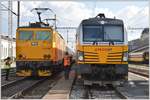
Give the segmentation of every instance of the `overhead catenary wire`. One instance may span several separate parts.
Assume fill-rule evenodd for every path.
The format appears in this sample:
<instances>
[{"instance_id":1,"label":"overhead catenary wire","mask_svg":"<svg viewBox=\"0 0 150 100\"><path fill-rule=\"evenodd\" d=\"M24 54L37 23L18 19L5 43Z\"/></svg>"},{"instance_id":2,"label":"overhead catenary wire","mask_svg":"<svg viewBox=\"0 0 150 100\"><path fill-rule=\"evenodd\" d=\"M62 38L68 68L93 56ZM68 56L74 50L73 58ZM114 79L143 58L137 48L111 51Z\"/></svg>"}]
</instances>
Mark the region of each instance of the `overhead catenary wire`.
<instances>
[{"instance_id":1,"label":"overhead catenary wire","mask_svg":"<svg viewBox=\"0 0 150 100\"><path fill-rule=\"evenodd\" d=\"M14 11L13 12L11 8L10 10L10 8L5 6L4 4L0 3L0 5L4 7L6 9L2 9L8 11L9 11L15 15L18 16L18 13L17 15ZM9 1L13 2L11 0Z\"/></svg>"},{"instance_id":2,"label":"overhead catenary wire","mask_svg":"<svg viewBox=\"0 0 150 100\"><path fill-rule=\"evenodd\" d=\"M139 33L139 31L144 29L144 28L148 26L149 25L145 25L148 23L145 23L146 19L144 18L142 17L144 16L138 16L143 12L143 8L144 10L145 8L146 7L142 8L133 16L128 20L129 24L127 26L129 27L126 29L130 30L134 31L132 30L137 30ZM144 25L144 26L143 27L143 25Z\"/></svg>"},{"instance_id":3,"label":"overhead catenary wire","mask_svg":"<svg viewBox=\"0 0 150 100\"><path fill-rule=\"evenodd\" d=\"M145 7L141 8L138 12L136 12L136 14L134 14L134 16L131 17L129 20L132 20L135 19L135 16L137 15L143 11L143 9L145 9ZM136 18L137 18L137 17Z\"/></svg>"},{"instance_id":4,"label":"overhead catenary wire","mask_svg":"<svg viewBox=\"0 0 150 100\"><path fill-rule=\"evenodd\" d=\"M135 24L133 23L138 22L142 19L144 18L142 16L138 16L141 12L142 14L143 9L145 9L145 7L144 7L142 8L135 14L133 14L135 15L131 17L128 21L130 25Z\"/></svg>"}]
</instances>

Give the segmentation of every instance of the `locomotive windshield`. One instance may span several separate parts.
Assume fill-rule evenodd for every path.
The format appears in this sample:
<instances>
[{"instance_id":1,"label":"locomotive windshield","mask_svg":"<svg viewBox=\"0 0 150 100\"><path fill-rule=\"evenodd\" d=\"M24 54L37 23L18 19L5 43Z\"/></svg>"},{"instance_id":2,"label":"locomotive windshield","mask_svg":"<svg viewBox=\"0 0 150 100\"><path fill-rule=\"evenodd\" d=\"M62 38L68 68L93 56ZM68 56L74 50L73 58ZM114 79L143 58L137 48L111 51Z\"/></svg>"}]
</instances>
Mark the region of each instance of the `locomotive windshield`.
<instances>
[{"instance_id":1,"label":"locomotive windshield","mask_svg":"<svg viewBox=\"0 0 150 100\"><path fill-rule=\"evenodd\" d=\"M19 40L32 40L33 38L33 31L20 31L19 34Z\"/></svg>"},{"instance_id":2,"label":"locomotive windshield","mask_svg":"<svg viewBox=\"0 0 150 100\"><path fill-rule=\"evenodd\" d=\"M48 40L50 37L50 32L48 31L37 31L36 34L36 40Z\"/></svg>"},{"instance_id":3,"label":"locomotive windshield","mask_svg":"<svg viewBox=\"0 0 150 100\"><path fill-rule=\"evenodd\" d=\"M94 41L98 42L102 42L105 41L103 42L112 41L119 42L123 42L123 27L120 25L121 26L117 25L119 26L114 25L110 25L98 26L94 26L90 25L92 26L83 26L83 41L86 42L94 42Z\"/></svg>"},{"instance_id":4,"label":"locomotive windshield","mask_svg":"<svg viewBox=\"0 0 150 100\"><path fill-rule=\"evenodd\" d=\"M84 31L83 37L83 41L88 42L98 41L102 41L103 39L102 26L83 26L83 33Z\"/></svg>"},{"instance_id":5,"label":"locomotive windshield","mask_svg":"<svg viewBox=\"0 0 150 100\"><path fill-rule=\"evenodd\" d=\"M110 25L112 26L104 26L104 41L111 41L122 42L123 40L123 31L122 26L114 26Z\"/></svg>"}]
</instances>

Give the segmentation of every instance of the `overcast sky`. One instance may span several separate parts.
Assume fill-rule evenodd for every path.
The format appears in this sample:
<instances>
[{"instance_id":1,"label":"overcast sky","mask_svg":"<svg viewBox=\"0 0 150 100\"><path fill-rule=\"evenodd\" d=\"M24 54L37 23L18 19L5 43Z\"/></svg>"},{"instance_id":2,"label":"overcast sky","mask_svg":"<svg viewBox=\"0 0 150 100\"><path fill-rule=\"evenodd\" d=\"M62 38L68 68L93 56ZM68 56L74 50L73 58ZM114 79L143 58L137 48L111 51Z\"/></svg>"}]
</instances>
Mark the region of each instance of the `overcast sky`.
<instances>
[{"instance_id":1,"label":"overcast sky","mask_svg":"<svg viewBox=\"0 0 150 100\"><path fill-rule=\"evenodd\" d=\"M149 22L148 15L149 17L148 9L149 11L148 1L138 1L140 0L134 1L111 1L110 3L110 0L106 2L104 1L99 0L83 1L75 1L71 0L73 1L36 1L37 2L31 1L21 1L21 9L20 7L21 15L21 25L28 25L29 22L33 22L38 21L38 18L35 12L31 12L31 8L32 9L36 7L47 7L51 9L56 13L58 21L57 22L57 26L73 26L77 27L83 19L88 19L86 18L94 17L99 13L105 13L105 16L113 18L115 15L117 19L118 18L123 20L127 29L129 28L127 27L135 27L139 28L148 27ZM6 11L3 11L2 14L2 33L6 35L8 32L8 15ZM139 38L142 30L127 30L128 34L128 40L131 40ZM48 13L43 13L42 18L42 19L47 18L49 18L53 16L53 13L47 12ZM13 33L15 37L16 25L16 16L13 16ZM74 40L75 31L69 31L69 38L71 41L75 41ZM15 0L13 3L13 11L16 12L17 12L17 3ZM66 30L64 31L57 30L62 34L62 35L66 40ZM7 2L3 2L1 3L7 6Z\"/></svg>"}]
</instances>

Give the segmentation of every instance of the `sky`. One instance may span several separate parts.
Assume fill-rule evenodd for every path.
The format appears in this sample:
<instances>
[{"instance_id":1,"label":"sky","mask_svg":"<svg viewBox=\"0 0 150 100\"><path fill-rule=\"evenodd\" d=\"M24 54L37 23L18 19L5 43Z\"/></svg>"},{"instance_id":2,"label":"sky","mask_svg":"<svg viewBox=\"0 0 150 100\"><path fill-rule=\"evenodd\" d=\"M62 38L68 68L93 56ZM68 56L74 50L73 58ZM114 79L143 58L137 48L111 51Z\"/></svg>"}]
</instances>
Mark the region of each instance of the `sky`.
<instances>
[{"instance_id":1,"label":"sky","mask_svg":"<svg viewBox=\"0 0 150 100\"><path fill-rule=\"evenodd\" d=\"M139 0L135 1L137 0L128 1L130 0L125 1L119 0L114 1L116 0L111 1L111 0L106 1L96 0L86 1L82 0L78 1L73 0L69 1L57 1L51 0L53 1L21 1L21 8L20 6L21 15L20 26L28 25L29 22L33 22L38 21L38 17L35 12L31 12L31 9L38 7L47 7L53 10L57 17L57 26L61 26L78 27L78 26L83 19L87 19L95 16L100 13L105 13L105 16L110 18L114 18L114 15L117 19L121 19L123 20L128 33L128 39L129 41L135 39L140 38L142 29L134 30L129 30L129 27L136 28L141 28L148 27L149 25L149 11L148 0L139 1ZM6 11L2 11L2 33L5 35L9 34L8 33L8 12ZM69 46L74 48L75 44L74 42L75 40L75 35L76 31L74 30L68 30L69 40ZM16 29L17 25L17 17L13 15L13 35L15 36ZM51 12L46 12L41 15L43 19L48 18L52 18L54 14ZM67 30L58 30L61 35L66 39L67 37ZM17 13L17 2L13 0L13 11ZM1 3L5 5L6 6L8 6L7 2L5 1Z\"/></svg>"}]
</instances>

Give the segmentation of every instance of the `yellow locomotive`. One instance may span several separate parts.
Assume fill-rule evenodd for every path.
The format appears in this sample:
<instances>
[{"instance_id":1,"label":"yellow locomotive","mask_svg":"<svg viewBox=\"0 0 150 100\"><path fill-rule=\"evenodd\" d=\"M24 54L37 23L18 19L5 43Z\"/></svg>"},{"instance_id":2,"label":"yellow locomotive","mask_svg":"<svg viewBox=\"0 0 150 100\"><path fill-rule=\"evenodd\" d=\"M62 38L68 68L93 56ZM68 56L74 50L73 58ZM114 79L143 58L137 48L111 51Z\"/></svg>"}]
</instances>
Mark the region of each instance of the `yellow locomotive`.
<instances>
[{"instance_id":1,"label":"yellow locomotive","mask_svg":"<svg viewBox=\"0 0 150 100\"><path fill-rule=\"evenodd\" d=\"M77 30L76 40L77 44L76 43L77 62L79 70L78 71L81 75L84 80L97 81L114 81L127 80L128 78L128 47L127 34L125 31L123 21L118 19L107 18L106 19L104 14L98 14L96 17L88 19L83 20L79 26Z\"/></svg>"},{"instance_id":2,"label":"yellow locomotive","mask_svg":"<svg viewBox=\"0 0 150 100\"><path fill-rule=\"evenodd\" d=\"M16 70L17 70L16 74L19 76L49 76L53 73L55 69L61 69L61 65L63 61L64 53L65 55L66 47L65 42L61 35L57 32L51 27L41 22L37 22L35 23L30 23L30 25L26 27L20 27L17 29L16 36Z\"/></svg>"}]
</instances>

